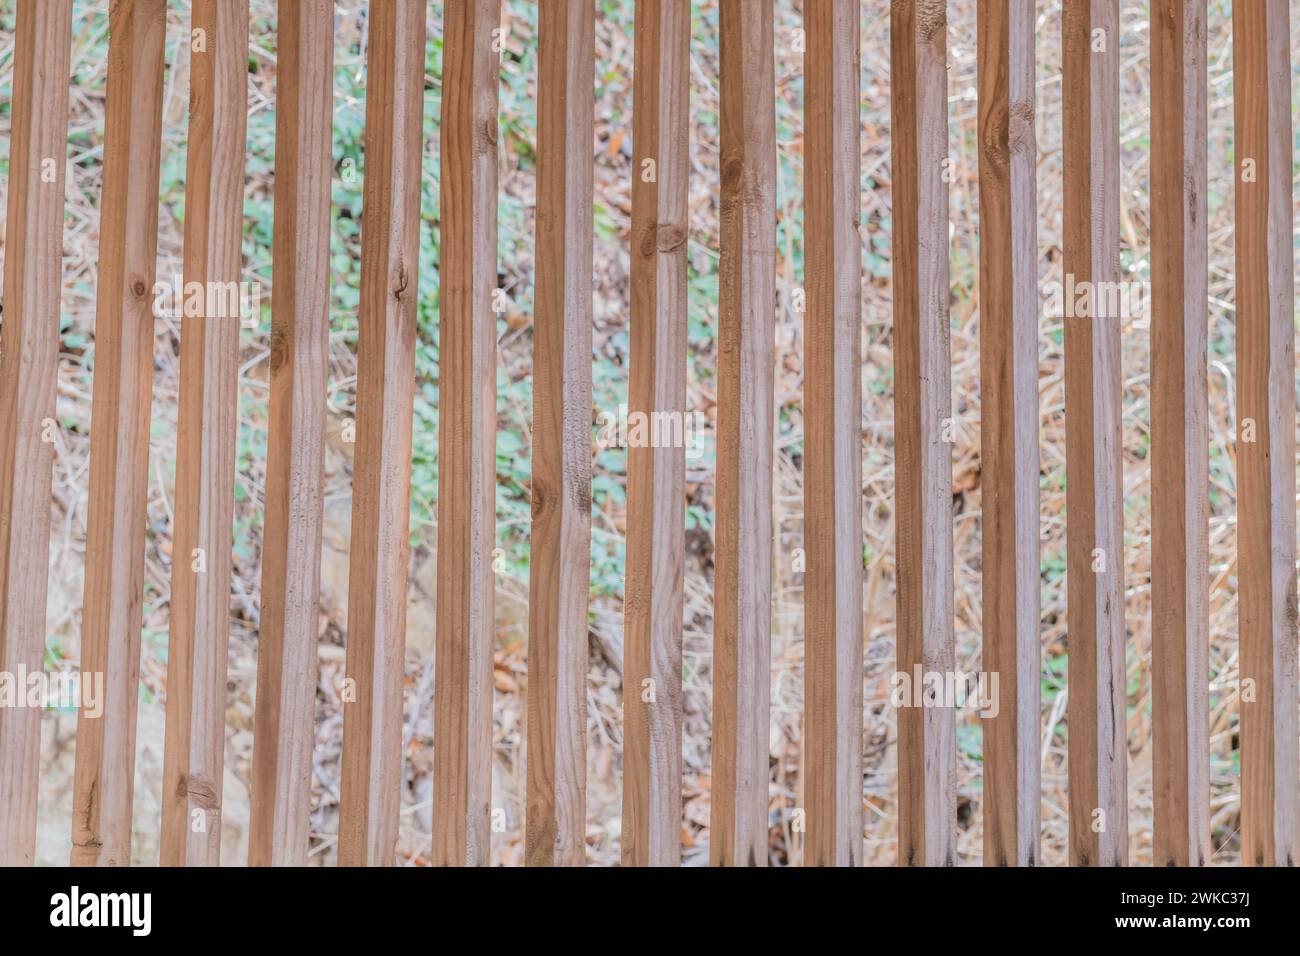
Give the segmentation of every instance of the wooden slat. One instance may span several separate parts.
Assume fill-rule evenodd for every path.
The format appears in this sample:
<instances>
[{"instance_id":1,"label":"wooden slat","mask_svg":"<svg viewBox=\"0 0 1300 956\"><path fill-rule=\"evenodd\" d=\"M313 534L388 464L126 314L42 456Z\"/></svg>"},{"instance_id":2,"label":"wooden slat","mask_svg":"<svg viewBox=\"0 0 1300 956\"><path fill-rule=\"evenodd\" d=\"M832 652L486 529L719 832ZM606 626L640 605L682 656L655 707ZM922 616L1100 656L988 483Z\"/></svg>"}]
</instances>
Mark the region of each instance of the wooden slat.
<instances>
[{"instance_id":1,"label":"wooden slat","mask_svg":"<svg viewBox=\"0 0 1300 956\"><path fill-rule=\"evenodd\" d=\"M770 0L747 0L720 6L721 161L717 468L713 672L712 781L709 848L712 865L767 865L768 817L773 453L776 175L773 6Z\"/></svg>"},{"instance_id":2,"label":"wooden slat","mask_svg":"<svg viewBox=\"0 0 1300 956\"><path fill-rule=\"evenodd\" d=\"M895 409L896 538L898 587L897 670L914 680L918 672L948 674L954 672L951 445L944 434L952 435L949 356L948 183L943 179L947 152L946 11L943 0L909 0L892 4L891 35ZM899 865L955 865L956 779L955 713L951 706L905 706L898 709Z\"/></svg>"},{"instance_id":3,"label":"wooden slat","mask_svg":"<svg viewBox=\"0 0 1300 956\"><path fill-rule=\"evenodd\" d=\"M592 439L592 336L594 52L594 0L543 0L539 13L539 57L536 264L536 313L534 322L532 511L528 640L526 860L529 865L582 865L585 861L585 810L588 631L587 619L590 566Z\"/></svg>"},{"instance_id":4,"label":"wooden slat","mask_svg":"<svg viewBox=\"0 0 1300 956\"><path fill-rule=\"evenodd\" d=\"M322 527L324 442L328 369L333 31L334 8L331 0L279 0L276 79L276 161L273 260L274 293L270 350L270 403L255 729L252 771L249 861L251 865L305 865L307 861L316 685L319 581Z\"/></svg>"},{"instance_id":5,"label":"wooden slat","mask_svg":"<svg viewBox=\"0 0 1300 956\"><path fill-rule=\"evenodd\" d=\"M493 32L500 24L500 0L470 0L445 7L441 133L441 267L438 554L435 674L433 858L437 865L487 865L490 842L494 623L494 575L491 556L495 545L496 324L492 298L497 285L497 114L500 56L493 48Z\"/></svg>"},{"instance_id":6,"label":"wooden slat","mask_svg":"<svg viewBox=\"0 0 1300 956\"><path fill-rule=\"evenodd\" d=\"M84 708L78 716L73 801L71 862L75 865L128 865L131 861L131 833L148 475L150 409L154 344L153 286L155 277L166 0L118 0L111 5L95 335L95 354L81 664L84 674L104 674L103 714L93 719Z\"/></svg>"},{"instance_id":7,"label":"wooden slat","mask_svg":"<svg viewBox=\"0 0 1300 956\"><path fill-rule=\"evenodd\" d=\"M862 861L863 835L861 753L862 717L862 582L860 320L861 289L859 107L860 73L860 4L851 0L829 0L805 6L805 265L807 296L804 336L804 385L805 633L804 802L806 829L803 863L811 866L856 865Z\"/></svg>"},{"instance_id":8,"label":"wooden slat","mask_svg":"<svg viewBox=\"0 0 1300 956\"><path fill-rule=\"evenodd\" d=\"M205 49L192 44L190 59L190 119L188 128L183 266L186 295L181 331L176 474L160 852L161 865L217 866L220 858L233 508L238 424L239 307L222 291L241 281L245 136L248 105L248 0L194 0L191 32L203 31ZM192 294L201 288L205 301L201 315L191 308Z\"/></svg>"},{"instance_id":9,"label":"wooden slat","mask_svg":"<svg viewBox=\"0 0 1300 956\"><path fill-rule=\"evenodd\" d=\"M1152 269L1151 354L1152 637L1154 860L1156 866L1203 865L1209 850L1208 584L1207 211L1207 49L1205 0L1155 0L1151 10L1151 238Z\"/></svg>"},{"instance_id":10,"label":"wooden slat","mask_svg":"<svg viewBox=\"0 0 1300 956\"><path fill-rule=\"evenodd\" d=\"M1241 859L1247 865L1294 865L1300 861L1300 797L1298 793L1297 667L1295 543L1295 379L1292 253L1292 145L1288 3L1284 0L1232 4L1236 187L1237 511L1241 701Z\"/></svg>"},{"instance_id":11,"label":"wooden slat","mask_svg":"<svg viewBox=\"0 0 1300 956\"><path fill-rule=\"evenodd\" d=\"M685 448L641 446L628 449L628 526L624 612L625 627L623 795L621 856L624 865L676 866L680 863L681 791L681 657L683 636ZM635 7L631 256L631 322L629 414L684 413L686 397L686 251L688 226L690 5L688 0L638 0Z\"/></svg>"},{"instance_id":12,"label":"wooden slat","mask_svg":"<svg viewBox=\"0 0 1300 956\"><path fill-rule=\"evenodd\" d=\"M402 761L402 721L417 295L426 3L382 1L369 6L359 333L346 678L355 682L355 701L345 703L339 849L340 865L392 865L395 859Z\"/></svg>"},{"instance_id":13,"label":"wooden slat","mask_svg":"<svg viewBox=\"0 0 1300 956\"><path fill-rule=\"evenodd\" d=\"M996 715L984 720L983 858L986 865L1030 866L1038 862L1040 817L1040 613L1038 404L1035 92L1035 8L1033 0L991 0L978 6L980 338L981 388L981 508L983 603L983 671L999 674L1000 701Z\"/></svg>"},{"instance_id":14,"label":"wooden slat","mask_svg":"<svg viewBox=\"0 0 1300 956\"><path fill-rule=\"evenodd\" d=\"M15 30L2 325L0 329L0 671L13 676L44 670L45 621L54 444L44 439L46 419L54 419L59 347L64 181L67 162L68 87L71 43L71 0L19 0ZM36 707L0 707L0 866L29 865L35 860L41 709Z\"/></svg>"},{"instance_id":15,"label":"wooden slat","mask_svg":"<svg viewBox=\"0 0 1300 956\"><path fill-rule=\"evenodd\" d=\"M1094 293L1119 280L1119 0L1065 0L1062 13L1063 90L1065 338L1064 353L1067 477L1068 681L1069 854L1072 865L1124 865L1127 859L1124 609L1123 598L1120 316L1113 314L1111 296L1092 294L1092 309L1075 309L1068 291L1089 282Z\"/></svg>"}]
</instances>

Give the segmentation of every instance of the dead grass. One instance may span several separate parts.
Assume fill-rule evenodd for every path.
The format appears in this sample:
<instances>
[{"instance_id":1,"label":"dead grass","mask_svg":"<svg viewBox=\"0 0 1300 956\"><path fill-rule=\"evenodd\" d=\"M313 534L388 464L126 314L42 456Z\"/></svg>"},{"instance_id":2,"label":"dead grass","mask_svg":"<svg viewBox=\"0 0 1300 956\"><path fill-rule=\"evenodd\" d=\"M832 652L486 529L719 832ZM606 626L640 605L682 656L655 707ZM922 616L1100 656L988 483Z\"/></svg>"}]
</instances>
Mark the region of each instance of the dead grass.
<instances>
[{"instance_id":1,"label":"dead grass","mask_svg":"<svg viewBox=\"0 0 1300 956\"><path fill-rule=\"evenodd\" d=\"M893 413L892 409L888 5L881 0L864 3L862 66L866 863L894 862L897 818L893 711L886 704L894 657ZM791 833L790 811L801 803L802 579L788 560L802 533L802 321L787 305L801 280L802 57L791 47L800 20L796 0L779 0L777 10L778 137L781 157L776 386L780 405L774 503L778 542L773 606L772 860L798 863L798 834ZM50 558L49 667L76 668L81 620L104 81L104 4L78 0L65 237L64 346L58 391L62 425L53 485L55 519ZM1212 0L1210 17L1211 806L1216 864L1237 861L1238 770L1234 471L1229 436L1233 417L1232 114L1228 3ZM977 245L975 2L951 0L949 17L953 412L961 418L954 458L955 603L959 669L978 670L981 609ZM631 0L605 0L597 30L597 217L594 376L598 410L626 399L628 259L625 244L630 212ZM533 166L525 148L533 132L535 10L522 0L508 0L509 55L501 93L502 283L514 303L500 336L500 431L523 436L524 455L530 412ZM242 864L246 854L259 580L260 519L266 423L265 331L246 337L241 383L240 499L232 603L224 860ZM1150 337L1141 328L1124 328L1125 587L1128 632L1130 843L1133 863L1151 863L1148 368ZM155 862L169 590L178 328L161 322L156 340L134 855L138 863ZM1043 319L1040 329L1043 712L1043 862L1065 863L1065 739L1064 432L1060 320ZM690 401L712 417L717 270L717 0L697 6L692 64ZM707 860L710 713L712 459L691 467L684 641L685 741L683 834L687 864ZM350 448L333 440L328 471L314 780L313 859L334 860L342 716L334 682L343 669L350 511ZM419 518L413 523L401 857L420 864L430 841L434 526ZM593 600L589 696L588 859L597 865L617 863L620 813L622 612L616 592ZM506 810L507 830L494 836L493 858L521 863L527 569L514 565L499 581L494 804ZM1123 264L1135 280L1149 277L1147 11L1124 4L1122 30ZM273 174L274 8L270 0L254 0L245 277L270 288L269 209ZM1041 278L1060 277L1059 3L1040 1L1038 34L1039 244ZM175 4L170 12L159 274L170 275L179 266L186 119L186 58L181 55L189 15ZM39 861L66 862L75 713L49 713L44 723ZM961 863L979 863L981 844L981 741L976 717L964 717L959 730L959 841ZM365 41L360 0L339 2L336 123L359 124ZM602 455L592 544L600 567L619 567L622 559L622 460ZM334 430L350 415L355 383L352 323L336 276L330 400ZM504 478L500 542L520 548L527 541L526 481ZM13 5L0 14L0 101L8 103L13 55ZM355 233L340 226L333 254L356 260ZM425 177L436 178L438 140L426 144ZM431 35L441 38L440 5L431 5ZM1292 23L1300 28L1300 3L1293 2ZM336 204L353 194L336 185Z\"/></svg>"}]
</instances>

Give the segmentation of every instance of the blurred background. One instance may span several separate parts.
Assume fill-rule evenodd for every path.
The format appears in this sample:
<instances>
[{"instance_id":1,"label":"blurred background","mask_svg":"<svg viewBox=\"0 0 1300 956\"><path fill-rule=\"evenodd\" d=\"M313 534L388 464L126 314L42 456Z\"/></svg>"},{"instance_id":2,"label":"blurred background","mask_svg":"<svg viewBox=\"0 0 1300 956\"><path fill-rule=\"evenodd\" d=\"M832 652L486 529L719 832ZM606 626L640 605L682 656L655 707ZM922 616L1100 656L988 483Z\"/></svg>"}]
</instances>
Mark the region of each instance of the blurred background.
<instances>
[{"instance_id":1,"label":"blurred background","mask_svg":"<svg viewBox=\"0 0 1300 956\"><path fill-rule=\"evenodd\" d=\"M506 832L492 834L495 863L522 863L528 592L537 5L502 0L498 281L509 306L498 322L497 538L505 570L497 576L493 805L505 810ZM862 2L862 151L865 862L890 864L896 853L896 726L887 691L895 667L889 3ZM353 447L339 437L354 408L368 6L360 0L337 0L329 422L313 785L312 861L332 864L336 856L342 712L335 684L344 666ZM770 861L797 864L803 856L791 811L801 804L802 574L791 570L802 532L802 316L790 306L802 279L802 53L795 52L803 2L776 0L778 272ZM222 862L242 865L246 859L261 568L272 258L277 9L272 0L252 0L243 279L262 284L261 326L242 335ZM72 671L79 666L107 42L108 0L75 0L58 411L61 426L51 498L53 511L46 668ZM1234 863L1239 852L1235 495L1231 444L1234 394L1232 58L1228 0L1209 2L1210 724L1214 864ZM423 864L430 845L439 354L439 106L442 61L442 3L429 4L400 863ZM953 456L958 669L980 670L980 468L976 0L948 0ZM593 382L596 412L627 401L633 0L597 0ZM615 864L619 856L626 452L600 450L595 457L588 687L588 861ZM157 863L161 789L180 325L158 319L154 348L151 456L135 805L135 863ZM1066 663L1062 319L1039 316L1042 662L1042 863L1066 862ZM1149 358L1152 343L1141 319L1123 324L1130 860L1151 863ZM718 0L694 1L691 64L688 405L714 421L718 263ZM686 864L705 864L710 795L713 445L687 464L682 845ZM1122 3L1121 263L1130 281L1149 280L1149 52L1147 3ZM1042 282L1061 279L1060 0L1040 0L1037 7L1039 273ZM172 0L169 7L158 254L159 276L180 272L187 124L189 2ZM66 864L76 711L47 711L43 723L38 863ZM959 713L958 852L962 864L979 864L982 785L979 719ZM15 0L0 1L0 173L7 178ZM1291 2L1294 52L1300 0Z\"/></svg>"}]
</instances>

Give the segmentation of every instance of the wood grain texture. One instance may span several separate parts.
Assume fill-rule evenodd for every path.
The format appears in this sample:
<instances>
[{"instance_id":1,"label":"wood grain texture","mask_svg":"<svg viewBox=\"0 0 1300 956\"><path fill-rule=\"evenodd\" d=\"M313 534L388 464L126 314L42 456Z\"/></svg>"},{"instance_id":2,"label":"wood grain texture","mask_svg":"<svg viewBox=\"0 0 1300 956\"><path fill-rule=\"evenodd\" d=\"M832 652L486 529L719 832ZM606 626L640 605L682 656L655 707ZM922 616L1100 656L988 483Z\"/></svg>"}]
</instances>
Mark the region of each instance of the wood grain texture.
<instances>
[{"instance_id":1,"label":"wood grain texture","mask_svg":"<svg viewBox=\"0 0 1300 956\"><path fill-rule=\"evenodd\" d=\"M978 7L980 401L983 671L999 674L998 714L982 721L984 745L983 816L985 865L1034 866L1040 858L1040 636L1038 315L1036 221L1035 65L1034 61L1035 9L1033 0L990 0Z\"/></svg>"},{"instance_id":2,"label":"wood grain texture","mask_svg":"<svg viewBox=\"0 0 1300 956\"><path fill-rule=\"evenodd\" d=\"M536 269L536 312L534 322L532 504L528 641L526 862L530 865L583 865L586 847L585 803L592 450L592 317L594 118L594 0L543 0L539 13Z\"/></svg>"},{"instance_id":3,"label":"wood grain texture","mask_svg":"<svg viewBox=\"0 0 1300 956\"><path fill-rule=\"evenodd\" d=\"M500 24L500 0L468 0L445 7L441 130L441 267L438 547L435 676L433 855L435 865L487 865L490 839L495 575L491 565L495 543L496 319L492 298L497 285L497 181L499 53L493 50L493 32Z\"/></svg>"},{"instance_id":4,"label":"wood grain texture","mask_svg":"<svg viewBox=\"0 0 1300 956\"><path fill-rule=\"evenodd\" d=\"M1203 865L1209 859L1209 687L1208 554L1209 545L1207 348L1208 320L1206 3L1202 0L1155 0L1151 9L1151 244L1152 266L1151 354L1152 713L1154 791L1154 863L1158 866Z\"/></svg>"},{"instance_id":5,"label":"wood grain texture","mask_svg":"<svg viewBox=\"0 0 1300 956\"><path fill-rule=\"evenodd\" d=\"M47 583L54 443L44 439L46 422L54 419L59 352L64 182L66 170L72 0L19 0L13 42L13 72L2 324L0 328L0 671L11 675L40 673L44 668ZM0 866L29 865L35 860L41 708L0 706Z\"/></svg>"},{"instance_id":6,"label":"wood grain texture","mask_svg":"<svg viewBox=\"0 0 1300 956\"><path fill-rule=\"evenodd\" d=\"M1237 414L1237 512L1241 699L1240 708L1242 862L1248 865L1294 865L1300 861L1300 800L1297 713L1295 394L1294 319L1292 257L1292 143L1288 4L1283 0L1262 0L1232 5L1236 171L1235 201ZM1254 163L1252 181L1246 181L1247 162Z\"/></svg>"},{"instance_id":7,"label":"wood grain texture","mask_svg":"<svg viewBox=\"0 0 1300 956\"><path fill-rule=\"evenodd\" d=\"M621 858L624 865L676 866L680 863L682 754L681 669L684 588L685 448L674 441L674 447L629 447L628 452L628 519L624 617L625 627L623 793ZM637 0L635 8L631 254L631 321L629 414L674 415L685 412L686 378L690 6L688 0Z\"/></svg>"},{"instance_id":8,"label":"wood grain texture","mask_svg":"<svg viewBox=\"0 0 1300 956\"><path fill-rule=\"evenodd\" d=\"M1119 282L1119 0L1064 0L1062 17L1064 197L1064 269L1066 290L1091 287L1093 308L1066 310L1064 353L1067 479L1068 746L1070 862L1074 865L1123 865L1127 862L1125 625L1123 595L1120 319L1111 295L1097 294Z\"/></svg>"},{"instance_id":9,"label":"wood grain texture","mask_svg":"<svg viewBox=\"0 0 1300 956\"><path fill-rule=\"evenodd\" d=\"M276 87L276 169L274 202L272 330L270 344L270 400L254 748L252 764L249 865L306 865L309 842L312 755L318 663L317 658L329 319L329 251L332 156L331 148L334 8L331 0L278 0Z\"/></svg>"},{"instance_id":10,"label":"wood grain texture","mask_svg":"<svg viewBox=\"0 0 1300 956\"><path fill-rule=\"evenodd\" d=\"M807 293L804 338L805 681L803 800L806 818L804 866L855 866L863 859L863 811L861 759L863 667L862 607L861 328L860 151L860 5L852 0L827 0L805 6L805 278Z\"/></svg>"},{"instance_id":11,"label":"wood grain texture","mask_svg":"<svg viewBox=\"0 0 1300 956\"><path fill-rule=\"evenodd\" d=\"M187 296L181 330L176 473L160 857L162 865L215 866L220 862L232 533L238 423L239 297L213 293L239 284L242 262L244 163L248 101L248 0L194 0L191 30L206 33L206 49L190 53L190 118L188 127L183 267ZM200 315L190 310L191 283L201 283L205 301Z\"/></svg>"},{"instance_id":12,"label":"wood grain texture","mask_svg":"<svg viewBox=\"0 0 1300 956\"><path fill-rule=\"evenodd\" d=\"M410 490L419 236L426 7L424 0L377 0L369 7L361 262L356 413L346 676L355 682L355 700L345 704L339 847L339 865L392 865L395 859L402 763L402 721L410 511Z\"/></svg>"},{"instance_id":13,"label":"wood grain texture","mask_svg":"<svg viewBox=\"0 0 1300 956\"><path fill-rule=\"evenodd\" d=\"M154 340L153 289L155 279L166 0L115 0L110 9L102 200L101 205L81 667L84 673L104 675L103 714L91 719L84 708L78 716L73 798L71 862L75 865L128 865L131 861L131 833L148 479L149 433Z\"/></svg>"},{"instance_id":14,"label":"wood grain texture","mask_svg":"<svg viewBox=\"0 0 1300 956\"><path fill-rule=\"evenodd\" d=\"M946 4L941 0L894 0L891 10L894 319L896 523L898 593L897 672L954 673L952 486L951 436L948 185L944 178L947 143ZM956 750L954 707L936 703L898 708L899 865L955 866Z\"/></svg>"},{"instance_id":15,"label":"wood grain texture","mask_svg":"<svg viewBox=\"0 0 1300 956\"><path fill-rule=\"evenodd\" d=\"M720 6L721 143L717 475L714 587L712 766L709 837L710 864L766 866L768 853L771 584L773 553L772 486L774 410L776 158L773 4L768 0L746 0Z\"/></svg>"}]
</instances>

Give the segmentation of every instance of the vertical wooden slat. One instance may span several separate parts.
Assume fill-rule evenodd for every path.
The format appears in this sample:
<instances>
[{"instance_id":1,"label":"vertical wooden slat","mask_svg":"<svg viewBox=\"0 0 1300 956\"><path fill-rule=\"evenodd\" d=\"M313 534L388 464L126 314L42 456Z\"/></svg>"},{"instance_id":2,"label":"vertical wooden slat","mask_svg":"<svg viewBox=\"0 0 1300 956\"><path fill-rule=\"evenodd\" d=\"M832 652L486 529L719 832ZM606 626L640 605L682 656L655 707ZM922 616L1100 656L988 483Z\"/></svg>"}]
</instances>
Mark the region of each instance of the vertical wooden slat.
<instances>
[{"instance_id":1,"label":"vertical wooden slat","mask_svg":"<svg viewBox=\"0 0 1300 956\"><path fill-rule=\"evenodd\" d=\"M1127 858L1124 608L1123 599L1120 317L1111 294L1119 280L1119 0L1065 0L1062 13L1064 198L1063 218L1065 291L1064 352L1067 478L1068 732L1070 862L1075 865L1125 865Z\"/></svg>"},{"instance_id":2,"label":"vertical wooden slat","mask_svg":"<svg viewBox=\"0 0 1300 956\"><path fill-rule=\"evenodd\" d=\"M862 588L860 319L861 315L860 172L860 4L851 0L805 3L805 264L807 296L804 337L805 652L804 797L806 819L805 866L856 865L862 860L863 835L861 753L862 715Z\"/></svg>"},{"instance_id":3,"label":"vertical wooden slat","mask_svg":"<svg viewBox=\"0 0 1300 956\"><path fill-rule=\"evenodd\" d=\"M984 720L984 864L1028 867L1038 862L1040 811L1040 612L1036 196L1035 90L1034 59L1035 9L1033 0L991 0L978 6L980 336L983 625L983 671L998 674L1001 698L996 715Z\"/></svg>"},{"instance_id":4,"label":"vertical wooden slat","mask_svg":"<svg viewBox=\"0 0 1300 956\"><path fill-rule=\"evenodd\" d=\"M95 332L95 354L81 664L83 674L104 674L103 714L95 719L83 708L78 717L73 800L71 862L75 865L128 865L131 861L131 831L145 542L154 325L154 302L166 0L116 0L111 6Z\"/></svg>"},{"instance_id":5,"label":"vertical wooden slat","mask_svg":"<svg viewBox=\"0 0 1300 956\"><path fill-rule=\"evenodd\" d=\"M251 865L305 865L307 861L317 665L318 598L322 526L325 404L328 370L328 326L333 40L334 9L331 0L278 0L276 84L276 162L273 255L274 294L270 348L270 412L255 729L252 771L249 861Z\"/></svg>"},{"instance_id":6,"label":"vertical wooden slat","mask_svg":"<svg viewBox=\"0 0 1300 956\"><path fill-rule=\"evenodd\" d=\"M624 772L621 857L624 865L676 866L680 862L681 792L681 657L683 636L685 448L641 446L628 448L628 526L625 593ZM635 7L631 256L631 323L629 415L684 414L686 395L686 251L688 227L690 3L686 0L638 0Z\"/></svg>"},{"instance_id":7,"label":"vertical wooden slat","mask_svg":"<svg viewBox=\"0 0 1300 956\"><path fill-rule=\"evenodd\" d=\"M773 5L770 0L749 0L720 6L721 161L717 474L713 672L712 777L709 856L711 864L764 866L767 862L768 826L772 508L776 176Z\"/></svg>"},{"instance_id":8,"label":"vertical wooden slat","mask_svg":"<svg viewBox=\"0 0 1300 956\"><path fill-rule=\"evenodd\" d=\"M345 704L339 847L339 865L393 865L396 849L402 757L402 721L417 294L426 10L425 0L379 0L369 6L362 235L356 412L346 677L355 682L355 701Z\"/></svg>"},{"instance_id":9,"label":"vertical wooden slat","mask_svg":"<svg viewBox=\"0 0 1300 956\"><path fill-rule=\"evenodd\" d=\"M183 267L186 295L181 331L176 478L160 856L162 865L217 865L220 856L234 482L236 459L240 310L227 291L240 282L245 140L247 110L248 0L194 0L191 31L204 34L192 41L190 60L190 119L188 132ZM200 310L192 307L195 291L206 300Z\"/></svg>"},{"instance_id":10,"label":"vertical wooden slat","mask_svg":"<svg viewBox=\"0 0 1300 956\"><path fill-rule=\"evenodd\" d=\"M1151 10L1151 232L1152 273L1151 352L1152 637L1154 862L1157 866L1203 865L1209 850L1208 583L1207 212L1207 140L1206 3L1202 0L1155 0Z\"/></svg>"},{"instance_id":11,"label":"vertical wooden slat","mask_svg":"<svg viewBox=\"0 0 1300 956\"><path fill-rule=\"evenodd\" d=\"M1300 798L1298 794L1295 530L1295 381L1292 251L1292 145L1288 3L1284 0L1236 1L1232 6L1236 164L1236 206L1237 510L1241 700L1242 862L1251 865L1294 865L1300 861Z\"/></svg>"},{"instance_id":12,"label":"vertical wooden slat","mask_svg":"<svg viewBox=\"0 0 1300 956\"><path fill-rule=\"evenodd\" d=\"M441 266L438 557L435 675L433 858L437 865L487 865L490 841L494 622L494 573L491 568L495 537L496 326L492 299L497 285L497 169L499 53L493 50L493 32L500 24L500 0L470 0L445 6L441 136Z\"/></svg>"},{"instance_id":13,"label":"vertical wooden slat","mask_svg":"<svg viewBox=\"0 0 1300 956\"><path fill-rule=\"evenodd\" d=\"M588 630L587 617L590 567L592 423L591 361L592 335L594 52L594 0L543 0L539 13L539 75L536 260L536 310L534 329L533 445L528 654L526 862L530 865L582 865L585 861L585 814Z\"/></svg>"},{"instance_id":14,"label":"vertical wooden slat","mask_svg":"<svg viewBox=\"0 0 1300 956\"><path fill-rule=\"evenodd\" d=\"M894 251L895 465L897 488L896 544L898 573L897 671L915 681L917 673L954 672L951 448L944 432L951 434L948 238L947 131L946 4L941 0L894 0L891 19L892 134ZM955 714L952 706L905 706L898 709L899 865L955 865L956 778Z\"/></svg>"},{"instance_id":15,"label":"vertical wooden slat","mask_svg":"<svg viewBox=\"0 0 1300 956\"><path fill-rule=\"evenodd\" d=\"M59 346L64 182L67 162L68 87L71 41L71 0L19 0L15 32L4 281L4 313L0 333L0 671L12 675L44 671L47 572L51 515L50 498L54 444L45 439L47 419L54 419ZM34 863L36 832L41 708L0 706L0 866Z\"/></svg>"}]
</instances>

